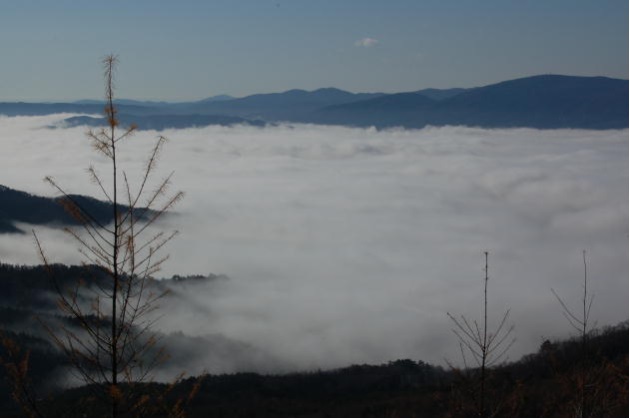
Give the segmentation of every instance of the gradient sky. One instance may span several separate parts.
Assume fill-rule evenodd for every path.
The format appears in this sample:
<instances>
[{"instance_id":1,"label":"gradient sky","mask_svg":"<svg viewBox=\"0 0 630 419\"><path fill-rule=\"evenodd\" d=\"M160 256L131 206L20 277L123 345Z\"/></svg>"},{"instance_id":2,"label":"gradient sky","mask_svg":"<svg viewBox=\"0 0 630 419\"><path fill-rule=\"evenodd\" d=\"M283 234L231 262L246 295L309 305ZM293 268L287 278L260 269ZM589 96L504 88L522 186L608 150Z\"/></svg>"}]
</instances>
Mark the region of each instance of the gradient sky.
<instances>
[{"instance_id":1,"label":"gradient sky","mask_svg":"<svg viewBox=\"0 0 630 419\"><path fill-rule=\"evenodd\" d=\"M2 54L2 76L0 80L0 101L71 100L102 97L103 84L99 60L108 53L119 54L118 96L137 99L194 100L222 93L238 96L300 88L309 90L332 86L351 91L382 92L412 91L423 88L473 87L536 74L598 75L628 79L628 2L624 0L591 1L571 0L536 1L520 0L449 1L443 0L332 1L290 0L168 1L53 1L9 0L0 2L0 50Z\"/></svg>"}]
</instances>

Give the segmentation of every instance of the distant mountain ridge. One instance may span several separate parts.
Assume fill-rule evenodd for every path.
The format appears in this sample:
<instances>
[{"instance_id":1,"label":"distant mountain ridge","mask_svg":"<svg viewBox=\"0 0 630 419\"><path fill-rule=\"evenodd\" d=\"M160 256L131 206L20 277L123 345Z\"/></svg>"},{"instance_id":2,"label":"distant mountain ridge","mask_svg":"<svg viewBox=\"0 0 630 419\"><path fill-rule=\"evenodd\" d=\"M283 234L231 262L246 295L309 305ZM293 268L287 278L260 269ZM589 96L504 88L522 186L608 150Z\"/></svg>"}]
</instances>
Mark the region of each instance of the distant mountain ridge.
<instances>
[{"instance_id":1,"label":"distant mountain ridge","mask_svg":"<svg viewBox=\"0 0 630 419\"><path fill-rule=\"evenodd\" d=\"M431 100L425 95L414 93L399 94L357 103L332 106L320 110L314 119L317 123L346 124L361 126L373 125L378 127L399 126L411 128L421 128L428 125L442 126L449 125L477 126L487 128L501 128L526 127L546 129L561 128L604 129L628 128L628 81L601 77L579 77L548 75L513 80L477 88L467 89L441 100Z\"/></svg>"},{"instance_id":2,"label":"distant mountain ridge","mask_svg":"<svg viewBox=\"0 0 630 419\"><path fill-rule=\"evenodd\" d=\"M628 127L628 80L599 77L586 77L555 75L538 75L474 88L428 89L393 94L379 93L353 93L334 88L325 88L309 91L294 89L279 93L258 94L237 98L221 95L194 102L175 103L127 100L118 101L119 113L130 121L135 120L142 129L184 128L193 126L247 124L260 126L269 123L289 122L384 128L392 127L421 128L430 125L434 126L455 125L495 128L527 127L545 129L569 128L582 129L619 129ZM71 103L0 103L0 115L41 115L57 113L102 114L102 102L88 100ZM97 119L75 117L66 121L70 125L92 125L102 123Z\"/></svg>"},{"instance_id":3,"label":"distant mountain ridge","mask_svg":"<svg viewBox=\"0 0 630 419\"><path fill-rule=\"evenodd\" d=\"M228 126L239 125L264 126L266 123L260 120L248 120L239 117L224 115L201 115L195 114L191 115L177 114L173 115L169 114L163 115L141 115L119 114L118 119L123 126L129 126L134 123L140 130L155 130L159 131L167 129L180 129L194 127L200 127L212 125ZM68 127L81 126L105 126L107 123L106 117L76 116L64 119L64 126Z\"/></svg>"},{"instance_id":4,"label":"distant mountain ridge","mask_svg":"<svg viewBox=\"0 0 630 419\"><path fill-rule=\"evenodd\" d=\"M145 100L147 101L128 99L115 99L114 102L117 105L123 105L142 106L155 107L170 106L185 105L191 103L206 103L220 101L231 100L236 98L228 95L222 94L213 96L194 102L179 102L157 101ZM72 104L86 105L105 105L105 100L99 100L85 99L72 102Z\"/></svg>"},{"instance_id":5,"label":"distant mountain ridge","mask_svg":"<svg viewBox=\"0 0 630 419\"><path fill-rule=\"evenodd\" d=\"M296 122L320 108L343 103L351 103L384 95L380 93L352 93L334 88L323 88L308 92L300 89L295 89L279 93L257 94L225 101L201 102L181 106L177 111L200 114L221 114L235 116L250 119L261 119L271 122L292 121Z\"/></svg>"}]
</instances>

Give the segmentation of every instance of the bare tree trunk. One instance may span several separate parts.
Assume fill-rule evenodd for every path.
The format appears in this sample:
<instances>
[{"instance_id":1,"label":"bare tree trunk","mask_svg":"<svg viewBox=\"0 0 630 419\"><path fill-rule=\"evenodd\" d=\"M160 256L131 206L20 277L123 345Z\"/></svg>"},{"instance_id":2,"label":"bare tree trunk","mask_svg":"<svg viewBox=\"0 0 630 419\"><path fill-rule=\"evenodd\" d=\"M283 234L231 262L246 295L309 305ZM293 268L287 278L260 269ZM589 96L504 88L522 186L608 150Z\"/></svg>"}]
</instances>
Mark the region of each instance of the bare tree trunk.
<instances>
[{"instance_id":1,"label":"bare tree trunk","mask_svg":"<svg viewBox=\"0 0 630 419\"><path fill-rule=\"evenodd\" d=\"M581 352L581 375L580 396L581 416L583 417L587 414L586 397L587 363L587 325L590 308L587 303L588 298L587 287L587 273L586 254L586 250L583 250L584 281L584 290L582 302L583 315L581 341L582 345Z\"/></svg>"},{"instance_id":2,"label":"bare tree trunk","mask_svg":"<svg viewBox=\"0 0 630 419\"><path fill-rule=\"evenodd\" d=\"M488 252L484 251L485 261L485 269L484 292L484 312L483 335L482 353L481 372L481 383L479 398L479 410L478 414L481 418L484 416L485 388L486 368L487 354L488 345L487 347L487 321L488 317L487 312L488 300L487 296L488 284Z\"/></svg>"},{"instance_id":3,"label":"bare tree trunk","mask_svg":"<svg viewBox=\"0 0 630 419\"><path fill-rule=\"evenodd\" d=\"M118 313L117 309L118 291L120 284L120 278L118 270L119 238L119 222L118 205L117 182L117 166L115 136L116 121L115 116L115 110L113 102L113 74L115 59L112 55L106 59L106 71L107 109L110 132L111 144L112 177L113 181L112 202L114 226L113 237L112 261L113 269L113 286L111 302L112 303L111 338L111 391L112 417L118 417L118 349L117 334L118 336L117 323Z\"/></svg>"},{"instance_id":4,"label":"bare tree trunk","mask_svg":"<svg viewBox=\"0 0 630 419\"><path fill-rule=\"evenodd\" d=\"M588 335L590 328L590 314L594 298L594 294L589 294L587 286L588 284L588 277L586 255L586 250L583 250L583 261L584 273L581 314L575 314L566 304L553 288L551 290L562 308L563 314L571 326L580 334L581 341L580 371L577 385L579 390L577 403L578 415L581 417L589 415L587 384L588 377L587 370L587 354Z\"/></svg>"}]
</instances>

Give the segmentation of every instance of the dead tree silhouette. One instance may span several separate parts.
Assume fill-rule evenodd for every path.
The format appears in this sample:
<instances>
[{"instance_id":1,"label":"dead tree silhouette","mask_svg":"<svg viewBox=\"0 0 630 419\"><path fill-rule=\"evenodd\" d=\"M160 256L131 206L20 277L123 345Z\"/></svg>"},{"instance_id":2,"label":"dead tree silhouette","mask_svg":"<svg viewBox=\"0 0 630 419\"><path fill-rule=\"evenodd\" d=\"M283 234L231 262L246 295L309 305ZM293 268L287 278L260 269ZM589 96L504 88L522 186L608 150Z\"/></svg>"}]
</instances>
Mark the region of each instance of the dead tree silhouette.
<instances>
[{"instance_id":1,"label":"dead tree silhouette","mask_svg":"<svg viewBox=\"0 0 630 419\"><path fill-rule=\"evenodd\" d=\"M452 330L459 340L462 357L466 369L468 369L466 357L466 352L470 353L479 368L479 390L477 394L477 413L480 417L486 415L486 384L488 368L503 360L507 352L516 340L512 337L514 326L508 326L510 309L504 313L498 326L492 332L489 328L488 321L488 258L489 252L484 252L485 262L483 317L481 324L476 320L470 320L462 315L456 317L451 314L447 313L455 327Z\"/></svg>"},{"instance_id":2,"label":"dead tree silhouette","mask_svg":"<svg viewBox=\"0 0 630 419\"><path fill-rule=\"evenodd\" d=\"M105 224L87 210L51 177L44 178L62 195L64 208L80 222L79 227L66 227L66 231L78 244L84 263L92 269L85 280L70 289L62 289L54 279L60 309L78 324L78 328L66 325L47 327L54 341L70 360L75 373L83 383L106 389L105 397L110 405L112 417L129 412L124 393L131 385L149 379L152 369L166 358L164 352L158 348L156 336L152 330L156 317L156 303L164 294L151 285L153 276L169 256L160 256L159 252L178 232L150 232L161 217L183 197L181 190L169 195L168 190L173 172L151 187L157 161L166 139L160 135L150 152L137 186L133 187L126 172L120 163L120 147L136 132L136 125L120 129L114 97L115 70L118 60L116 56L110 55L103 59L106 103L104 110L108 126L86 133L95 150L107 159L109 176L102 176L93 165L88 168L89 176L111 208L112 225ZM38 236L33 232L40 257L46 267L51 266Z\"/></svg>"}]
</instances>

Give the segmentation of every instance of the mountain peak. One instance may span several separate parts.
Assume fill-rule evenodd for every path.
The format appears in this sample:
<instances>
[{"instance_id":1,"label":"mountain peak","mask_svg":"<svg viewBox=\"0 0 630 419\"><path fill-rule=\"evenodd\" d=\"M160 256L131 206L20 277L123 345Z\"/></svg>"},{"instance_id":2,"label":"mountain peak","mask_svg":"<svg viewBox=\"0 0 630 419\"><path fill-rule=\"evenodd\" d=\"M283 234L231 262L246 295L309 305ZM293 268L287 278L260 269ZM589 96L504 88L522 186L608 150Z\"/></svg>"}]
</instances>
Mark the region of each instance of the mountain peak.
<instances>
[{"instance_id":1,"label":"mountain peak","mask_svg":"<svg viewBox=\"0 0 630 419\"><path fill-rule=\"evenodd\" d=\"M352 94L352 93L333 87L327 87L325 88L320 88L312 91L312 93L319 93L317 92L326 93L337 93Z\"/></svg>"},{"instance_id":2,"label":"mountain peak","mask_svg":"<svg viewBox=\"0 0 630 419\"><path fill-rule=\"evenodd\" d=\"M207 98L203 99L199 101L200 103L217 102L229 100L231 100L235 98L231 96L226 94L218 94L220 95L211 96Z\"/></svg>"}]
</instances>

